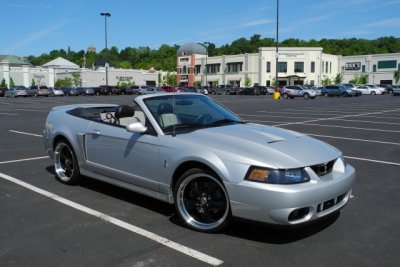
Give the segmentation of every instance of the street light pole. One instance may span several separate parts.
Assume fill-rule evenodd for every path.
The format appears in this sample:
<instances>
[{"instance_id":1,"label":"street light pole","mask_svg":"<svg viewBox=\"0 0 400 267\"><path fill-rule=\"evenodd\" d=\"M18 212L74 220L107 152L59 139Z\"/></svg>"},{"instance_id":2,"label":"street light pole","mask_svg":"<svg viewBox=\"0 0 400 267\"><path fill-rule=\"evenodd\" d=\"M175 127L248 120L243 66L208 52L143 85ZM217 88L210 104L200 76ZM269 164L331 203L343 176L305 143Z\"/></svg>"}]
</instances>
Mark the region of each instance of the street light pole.
<instances>
[{"instance_id":1,"label":"street light pole","mask_svg":"<svg viewBox=\"0 0 400 267\"><path fill-rule=\"evenodd\" d=\"M279 54L278 56L279 40L279 6L279 0L277 0L277 7L276 20L277 18L276 25L276 68L275 85L275 90L279 89L278 88L278 60Z\"/></svg>"},{"instance_id":2,"label":"street light pole","mask_svg":"<svg viewBox=\"0 0 400 267\"><path fill-rule=\"evenodd\" d=\"M109 13L103 12L99 14L102 16L104 16L105 20L105 47L106 51L108 49L107 44L107 17L109 17L112 15ZM106 81L106 89L108 92L108 64L109 63L105 62Z\"/></svg>"},{"instance_id":3,"label":"street light pole","mask_svg":"<svg viewBox=\"0 0 400 267\"><path fill-rule=\"evenodd\" d=\"M208 86L207 71L207 67L208 51L208 47L210 43L211 42L204 42L203 45L205 46L206 50L206 55L205 70L205 83L208 89L209 84Z\"/></svg>"}]
</instances>

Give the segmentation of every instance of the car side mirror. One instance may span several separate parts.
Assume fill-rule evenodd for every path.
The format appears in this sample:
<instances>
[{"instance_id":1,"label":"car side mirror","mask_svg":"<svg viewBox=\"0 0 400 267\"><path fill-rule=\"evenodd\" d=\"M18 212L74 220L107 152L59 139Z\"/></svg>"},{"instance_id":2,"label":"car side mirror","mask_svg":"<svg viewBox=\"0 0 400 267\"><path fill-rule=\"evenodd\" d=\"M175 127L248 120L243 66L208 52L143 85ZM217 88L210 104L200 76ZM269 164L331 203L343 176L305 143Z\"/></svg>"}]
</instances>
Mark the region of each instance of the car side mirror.
<instances>
[{"instance_id":1,"label":"car side mirror","mask_svg":"<svg viewBox=\"0 0 400 267\"><path fill-rule=\"evenodd\" d=\"M126 130L129 132L134 133L145 133L147 131L147 127L146 127L140 122L134 122L132 123L131 123L126 126Z\"/></svg>"}]
</instances>

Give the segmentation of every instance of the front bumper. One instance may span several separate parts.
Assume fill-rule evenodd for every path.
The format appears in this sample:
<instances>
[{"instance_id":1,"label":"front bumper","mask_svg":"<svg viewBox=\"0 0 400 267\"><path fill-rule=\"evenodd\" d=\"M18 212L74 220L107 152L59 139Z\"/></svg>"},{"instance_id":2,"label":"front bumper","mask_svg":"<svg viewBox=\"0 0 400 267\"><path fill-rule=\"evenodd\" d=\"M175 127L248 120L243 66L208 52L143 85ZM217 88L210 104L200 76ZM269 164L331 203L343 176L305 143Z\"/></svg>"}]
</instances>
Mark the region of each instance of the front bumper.
<instances>
[{"instance_id":1,"label":"front bumper","mask_svg":"<svg viewBox=\"0 0 400 267\"><path fill-rule=\"evenodd\" d=\"M334 174L331 179L312 181L307 183L291 185L281 185L263 184L247 181L243 181L237 184L229 183L225 183L226 188L230 197L232 215L236 217L277 225L295 225L312 221L318 219L334 212L342 208L347 203L350 198L352 190L352 186L355 180L355 171L352 166L347 165L344 173Z\"/></svg>"}]
</instances>

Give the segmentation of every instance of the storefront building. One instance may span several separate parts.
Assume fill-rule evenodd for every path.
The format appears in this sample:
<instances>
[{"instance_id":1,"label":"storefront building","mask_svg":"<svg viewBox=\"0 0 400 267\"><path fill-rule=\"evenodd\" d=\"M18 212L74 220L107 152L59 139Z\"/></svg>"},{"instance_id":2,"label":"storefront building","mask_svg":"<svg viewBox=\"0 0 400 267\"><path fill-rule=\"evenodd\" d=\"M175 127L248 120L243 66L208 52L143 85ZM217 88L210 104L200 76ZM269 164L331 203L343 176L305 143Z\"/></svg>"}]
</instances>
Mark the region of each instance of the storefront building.
<instances>
[{"instance_id":1,"label":"storefront building","mask_svg":"<svg viewBox=\"0 0 400 267\"><path fill-rule=\"evenodd\" d=\"M206 47L200 44L190 43L180 47L177 54L177 84L191 86L198 84L209 86L227 84L241 87L245 86L245 80L249 81L253 85L262 85L267 86L275 84L276 70L278 71L278 82L279 86L303 84L320 86L325 79L334 79L338 73L342 74L344 82L348 82L358 75L363 74L367 75L371 84L394 83L393 72L400 68L400 53L390 54L351 56L344 57L323 53L323 49L319 47L280 47L278 51L278 64L276 64L276 47L260 47L258 53L208 57Z\"/></svg>"}]
</instances>

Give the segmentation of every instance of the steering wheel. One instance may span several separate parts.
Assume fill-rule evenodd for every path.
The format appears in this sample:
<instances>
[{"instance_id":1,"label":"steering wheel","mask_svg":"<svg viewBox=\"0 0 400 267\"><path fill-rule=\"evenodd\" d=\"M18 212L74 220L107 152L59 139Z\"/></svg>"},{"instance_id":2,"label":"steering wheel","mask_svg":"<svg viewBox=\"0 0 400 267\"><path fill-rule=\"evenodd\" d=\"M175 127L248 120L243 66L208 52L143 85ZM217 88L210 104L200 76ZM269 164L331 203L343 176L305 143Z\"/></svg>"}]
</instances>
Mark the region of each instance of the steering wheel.
<instances>
[{"instance_id":1,"label":"steering wheel","mask_svg":"<svg viewBox=\"0 0 400 267\"><path fill-rule=\"evenodd\" d=\"M196 124L206 124L211 122L213 118L210 114L206 113L207 114L203 114L197 117L194 121Z\"/></svg>"}]
</instances>

